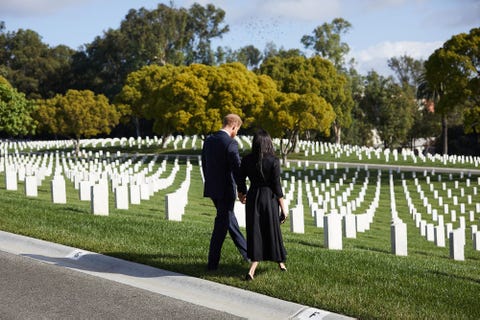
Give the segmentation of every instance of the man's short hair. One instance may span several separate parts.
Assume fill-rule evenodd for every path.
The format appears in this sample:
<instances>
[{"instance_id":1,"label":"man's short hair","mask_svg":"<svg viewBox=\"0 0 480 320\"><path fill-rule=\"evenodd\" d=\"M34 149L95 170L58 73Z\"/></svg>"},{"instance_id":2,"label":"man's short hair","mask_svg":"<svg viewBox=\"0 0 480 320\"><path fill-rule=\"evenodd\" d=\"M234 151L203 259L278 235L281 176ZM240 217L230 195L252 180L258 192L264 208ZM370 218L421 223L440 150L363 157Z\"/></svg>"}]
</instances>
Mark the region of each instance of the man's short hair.
<instances>
[{"instance_id":1,"label":"man's short hair","mask_svg":"<svg viewBox=\"0 0 480 320\"><path fill-rule=\"evenodd\" d=\"M224 126L222 127L231 126L236 126L240 127L242 124L243 123L240 117L236 114L229 114L224 117L222 125Z\"/></svg>"}]
</instances>

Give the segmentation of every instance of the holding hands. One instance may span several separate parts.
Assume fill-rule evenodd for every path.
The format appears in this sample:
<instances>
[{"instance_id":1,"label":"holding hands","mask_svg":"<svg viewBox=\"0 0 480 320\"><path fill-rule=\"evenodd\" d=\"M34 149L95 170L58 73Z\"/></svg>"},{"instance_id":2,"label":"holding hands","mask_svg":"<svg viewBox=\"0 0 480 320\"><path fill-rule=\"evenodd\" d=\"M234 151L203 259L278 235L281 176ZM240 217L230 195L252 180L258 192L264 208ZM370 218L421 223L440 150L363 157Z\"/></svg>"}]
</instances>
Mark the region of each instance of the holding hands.
<instances>
[{"instance_id":1,"label":"holding hands","mask_svg":"<svg viewBox=\"0 0 480 320\"><path fill-rule=\"evenodd\" d=\"M241 203L244 204L246 203L246 194L244 194L240 192L238 192L238 198Z\"/></svg>"}]
</instances>

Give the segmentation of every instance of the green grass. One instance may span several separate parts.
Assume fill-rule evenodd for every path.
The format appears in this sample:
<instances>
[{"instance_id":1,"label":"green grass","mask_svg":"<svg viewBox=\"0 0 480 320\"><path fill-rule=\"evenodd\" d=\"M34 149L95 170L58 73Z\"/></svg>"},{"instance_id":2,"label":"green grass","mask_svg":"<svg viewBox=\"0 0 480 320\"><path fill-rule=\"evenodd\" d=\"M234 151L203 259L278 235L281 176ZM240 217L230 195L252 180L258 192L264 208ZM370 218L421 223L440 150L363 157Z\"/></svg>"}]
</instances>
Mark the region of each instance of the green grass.
<instances>
[{"instance_id":1,"label":"green grass","mask_svg":"<svg viewBox=\"0 0 480 320\"><path fill-rule=\"evenodd\" d=\"M305 223L305 234L290 233L290 221L281 226L288 255L286 273L279 272L277 264L269 262L261 263L254 282L245 282L242 277L248 269L228 236L223 248L220 269L212 273L205 272L209 241L214 219L214 209L209 199L203 198L199 167L194 159L188 205L182 223L165 220L165 194L177 189L185 177L184 160L180 159L181 167L172 186L139 205L130 205L129 210L116 210L111 195L109 216L93 216L90 212L90 203L78 201L78 192L67 180L67 204L53 204L50 199L49 177L41 184L38 197L28 198L24 195L22 182L17 191L5 191L4 173L0 174L0 229L6 231L64 244L214 281L299 303L363 319L478 319L480 308L478 301L480 289L480 252L474 251L468 228L465 250L465 261L455 261L449 258L448 242L446 248L439 248L421 236L408 212L399 174L395 173L395 199L399 215L408 227L408 256L400 257L390 253L390 190L388 182L388 171L382 171L382 186L379 206L370 230L358 234L356 239L343 239L343 250L329 250L323 247L323 229L315 227L307 206L304 189ZM454 188L454 181L458 180L465 189L465 198L477 185L476 177L472 177L472 185L468 188L456 173L451 181L446 173L441 177L454 194L459 194L459 190ZM364 211L372 201L375 188L377 170L371 170L365 201L356 212ZM410 173L405 173L405 179L417 210L423 208ZM332 176L337 183L344 173L349 183L356 170L339 170L326 170L323 180ZM350 199L357 197L365 177L365 171L360 171ZM426 185L425 178L417 173L418 180L427 195L433 197ZM169 156L168 169L161 177L169 175L174 159ZM431 178L437 191L443 194L441 183ZM467 227L478 222L478 212L475 222L467 221ZM347 187L346 182L339 190L340 195ZM323 173L320 168L313 176ZM440 210L435 201L431 205ZM424 219L432 219L423 213ZM299 180L297 168L295 175Z\"/></svg>"}]
</instances>

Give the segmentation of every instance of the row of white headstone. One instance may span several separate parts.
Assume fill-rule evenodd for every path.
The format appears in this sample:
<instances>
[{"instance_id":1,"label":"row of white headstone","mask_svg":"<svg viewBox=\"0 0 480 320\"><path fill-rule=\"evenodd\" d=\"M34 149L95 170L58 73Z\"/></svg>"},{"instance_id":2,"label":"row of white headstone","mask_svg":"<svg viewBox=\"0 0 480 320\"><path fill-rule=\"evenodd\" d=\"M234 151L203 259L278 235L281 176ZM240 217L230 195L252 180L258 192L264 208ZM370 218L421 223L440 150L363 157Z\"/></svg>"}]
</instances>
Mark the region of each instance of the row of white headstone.
<instances>
[{"instance_id":1,"label":"row of white headstone","mask_svg":"<svg viewBox=\"0 0 480 320\"><path fill-rule=\"evenodd\" d=\"M369 176L370 172L366 170L366 175L365 180L356 198L350 199L354 188L358 185L355 180L358 178L359 168L344 192L340 193L340 189L344 186L345 175L328 190L325 189L330 187L330 179L333 180L333 176L323 182L318 187L316 182L322 180L321 176L317 176L316 180L309 182L308 176L304 176L305 181L298 180L293 176L286 174L286 178L282 180L284 191L285 203L289 211L290 230L295 233L305 233L305 227L303 197L303 184L305 184L306 195L308 205L316 226L325 230L324 234L325 246L330 249L335 249L339 250L343 248L342 239L343 235L348 238L356 238L356 233L369 230L379 203L381 184L381 171L378 171L376 187L373 192L374 196L367 209L359 213L356 209L360 209L367 193L367 189L369 185ZM235 213L240 225L244 227L245 217L244 207L237 201L235 205Z\"/></svg>"},{"instance_id":2,"label":"row of white headstone","mask_svg":"<svg viewBox=\"0 0 480 320\"><path fill-rule=\"evenodd\" d=\"M160 177L166 170L166 159L164 159L158 169L154 173L153 168L157 160L156 156L147 164L143 164L145 156L136 163L133 163L132 159L124 159L122 164L119 159L113 162L104 161L100 162L98 158L89 160L77 161L63 157L56 152L55 158L52 153L38 157L34 155L30 158L23 156L17 158L10 155L1 158L0 168L5 172L5 182L7 190L17 190L19 181L24 181L25 193L27 197L36 197L38 193L38 188L46 177L50 177L54 171L51 181L51 194L52 202L63 204L67 202L65 177L73 183L75 189L79 191L79 201L91 201L91 212L96 215L109 215L109 183L115 198L115 208L128 210L130 204L139 204L143 200L147 200L158 191L168 188L174 183L176 174L180 168L177 158L169 175L164 178ZM166 207L166 218L174 217L177 221L179 216L172 214L172 211L184 210L187 203L186 197L190 183L190 177L191 163L187 160L187 172L185 181L181 185L178 191L166 196L175 200L175 209L171 202Z\"/></svg>"},{"instance_id":3,"label":"row of white headstone","mask_svg":"<svg viewBox=\"0 0 480 320\"><path fill-rule=\"evenodd\" d=\"M330 249L342 249L342 237L355 238L357 232L368 231L378 205L381 185L381 171L378 171L376 188L374 192L375 195L367 210L363 213L353 212L363 202L367 187L370 171L366 171L365 180L356 198L349 201L347 200L356 184L356 179L360 170L358 167L354 176L346 189L340 194L336 195L346 178L344 173L337 183L328 190L324 190L329 187L333 176L321 183L319 188L315 185L317 181L322 181L322 176L318 175L316 179L309 183L308 174L304 175L304 181L307 194L307 201L316 226L324 228L324 245ZM420 219L415 220L417 226L429 241L435 241L440 246L445 246L445 233L450 242L450 256L456 260L463 260L463 247L465 243L465 232L457 231L465 229L465 218L461 216L459 229L453 229L451 224L447 224L443 227L428 224ZM290 223L291 231L295 233L304 233L304 216L302 180L295 180L295 176L289 177L287 173L283 183L287 205L292 207L290 211ZM396 208L393 172L389 172L391 213L392 220L391 227L391 249L393 254L400 255L407 255L407 224L400 219ZM480 250L478 243L477 226L472 224L472 236L475 250ZM239 220L243 223L241 205L237 203L235 209ZM410 212L412 212L411 201L407 198L407 202ZM470 210L470 221L474 221L474 212ZM465 179L466 186L471 186L471 179ZM475 204L476 212L480 212L480 203ZM454 187L459 188L459 181L454 181ZM465 204L456 202L463 209ZM402 172L402 184L406 184ZM447 191L447 197L455 198ZM471 197L466 196L470 205ZM472 186L474 194L477 186ZM445 184L442 184L443 189L447 190ZM406 196L408 196L408 190L404 190ZM477 183L480 184L480 178L477 178ZM448 178L452 180L451 173ZM418 184L418 179L414 181ZM314 190L312 195L311 188Z\"/></svg>"},{"instance_id":4,"label":"row of white headstone","mask_svg":"<svg viewBox=\"0 0 480 320\"><path fill-rule=\"evenodd\" d=\"M434 154L427 153L425 156L420 149L419 152L409 149L403 149L399 152L395 149L384 148L386 149L362 146L342 145L327 142L309 141L300 140L298 144L296 152L303 152L305 157L317 155L333 155L336 159L338 158L355 156L360 161L375 159L383 161L387 163L402 161L412 161L414 164L419 163L440 164L444 165L453 164L472 165L477 168L480 164L480 157L460 155L446 155ZM274 139L275 145L279 146L282 141L279 139ZM287 143L286 139L283 143Z\"/></svg>"},{"instance_id":5,"label":"row of white headstone","mask_svg":"<svg viewBox=\"0 0 480 320\"><path fill-rule=\"evenodd\" d=\"M416 179L414 180L417 187L414 191L418 194L420 200L423 205L423 209L416 207L412 198L406 181L402 179L402 184L409 211L421 235L428 241L434 242L437 247L446 247L446 239L448 239L451 259L460 260L464 260L464 249L466 237L466 230L465 203L458 203L458 200L454 202L454 206L460 207L460 215L458 218L458 228L454 228L454 224L457 220L456 210L449 210L448 205L444 204L444 214L439 214L437 209L433 209L428 198L421 189L421 186ZM474 250L480 251L480 233L476 224L471 224L471 235ZM469 211L469 222L475 221L475 212L480 212L480 203L475 203L475 210ZM442 197L438 197L438 193L434 188L430 188L434 195L434 199L438 198L440 206L443 202ZM444 223L444 215L451 215L450 216L450 222ZM452 196L450 192L447 192L447 198L457 200L456 196ZM467 196L467 204L472 205L471 197ZM429 186L433 187L429 179L426 179ZM465 185L470 186L470 181L468 178ZM454 187L458 188L457 180ZM441 184L444 191L445 185ZM476 191L476 185L472 189Z\"/></svg>"},{"instance_id":6,"label":"row of white headstone","mask_svg":"<svg viewBox=\"0 0 480 320\"><path fill-rule=\"evenodd\" d=\"M353 156L360 161L375 159L383 161L387 163L394 163L400 161L411 161L414 163L427 163L433 165L444 165L455 164L470 165L476 167L480 166L480 157L458 155L422 154L422 150L413 150L404 148L400 152L395 149L348 145L343 145L327 142L298 140L296 152L303 152L306 157L317 155L333 155L334 158L349 157ZM159 137L155 136L151 137L125 138L80 139L80 145L83 147L98 147L103 148L108 146L113 147L136 147L140 149L144 146L148 147L153 146L171 147L176 150L181 149L194 149L201 148L203 141L202 137L197 135L189 136L184 136L180 135L174 136L170 136L164 137ZM26 149L31 150L44 150L47 148L74 148L74 140L55 140L53 141L0 141L0 155L7 150L14 150L14 152L21 152ZM240 150L250 150L251 144L252 136L241 135L236 137ZM289 141L276 138L272 140L277 148Z\"/></svg>"}]
</instances>

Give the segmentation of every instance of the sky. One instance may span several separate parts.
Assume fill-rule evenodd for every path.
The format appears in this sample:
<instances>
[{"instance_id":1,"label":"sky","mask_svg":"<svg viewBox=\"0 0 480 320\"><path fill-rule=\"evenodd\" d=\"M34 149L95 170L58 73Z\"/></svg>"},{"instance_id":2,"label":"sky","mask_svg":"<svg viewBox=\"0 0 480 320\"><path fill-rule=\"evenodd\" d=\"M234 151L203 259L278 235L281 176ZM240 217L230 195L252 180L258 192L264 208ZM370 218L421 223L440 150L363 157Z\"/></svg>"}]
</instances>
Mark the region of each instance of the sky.
<instances>
[{"instance_id":1,"label":"sky","mask_svg":"<svg viewBox=\"0 0 480 320\"><path fill-rule=\"evenodd\" d=\"M225 46L235 49L251 44L263 51L268 43L273 43L279 48L305 50L300 40L305 35L312 35L315 28L336 18L342 18L352 25L348 33L342 35L342 39L350 48L349 58L356 60L356 70L365 75L372 69L383 75L390 75L391 71L387 65L388 58L406 55L424 60L453 36L460 33L468 33L471 29L480 27L480 0L195 0L176 0L172 2L174 6L188 8L196 2L204 6L210 2L226 12L225 23L229 25L230 31L220 39L213 42L214 46ZM89 43L109 29L117 29L130 9L138 9L142 7L152 11L160 2L169 5L172 1L146 0L0 0L0 21L4 21L7 32L22 29L30 29L36 31L41 37L43 42L53 47L61 44L77 49Z\"/></svg>"}]
</instances>

